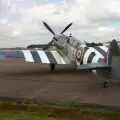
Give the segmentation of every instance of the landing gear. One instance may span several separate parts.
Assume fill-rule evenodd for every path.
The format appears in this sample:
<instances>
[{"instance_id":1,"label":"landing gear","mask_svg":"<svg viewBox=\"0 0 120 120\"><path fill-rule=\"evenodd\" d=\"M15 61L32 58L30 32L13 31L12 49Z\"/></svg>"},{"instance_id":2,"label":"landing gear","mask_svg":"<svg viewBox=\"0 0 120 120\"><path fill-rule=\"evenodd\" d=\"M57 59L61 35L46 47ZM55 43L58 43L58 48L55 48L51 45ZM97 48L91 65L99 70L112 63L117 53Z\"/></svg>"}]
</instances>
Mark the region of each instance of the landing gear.
<instances>
[{"instance_id":1,"label":"landing gear","mask_svg":"<svg viewBox=\"0 0 120 120\"><path fill-rule=\"evenodd\" d=\"M97 74L100 76L102 76L103 82L103 88L107 88L111 87L111 79L112 77L111 72L111 68L107 68L109 69L99 70L97 70Z\"/></svg>"},{"instance_id":2,"label":"landing gear","mask_svg":"<svg viewBox=\"0 0 120 120\"><path fill-rule=\"evenodd\" d=\"M55 64L51 63L50 66L50 70L52 73L55 69Z\"/></svg>"},{"instance_id":3,"label":"landing gear","mask_svg":"<svg viewBox=\"0 0 120 120\"><path fill-rule=\"evenodd\" d=\"M109 84L106 80L103 84L104 89L105 88L109 88Z\"/></svg>"}]
</instances>

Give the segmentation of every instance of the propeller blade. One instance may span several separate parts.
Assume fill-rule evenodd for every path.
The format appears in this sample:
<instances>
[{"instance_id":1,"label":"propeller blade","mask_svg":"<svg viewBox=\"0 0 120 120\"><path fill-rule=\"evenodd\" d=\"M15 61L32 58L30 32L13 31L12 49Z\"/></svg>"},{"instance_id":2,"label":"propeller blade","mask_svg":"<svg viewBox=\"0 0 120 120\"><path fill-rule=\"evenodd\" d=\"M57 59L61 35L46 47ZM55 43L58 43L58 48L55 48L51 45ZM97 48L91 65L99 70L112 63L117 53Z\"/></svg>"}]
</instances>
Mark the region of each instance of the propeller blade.
<instances>
[{"instance_id":1,"label":"propeller blade","mask_svg":"<svg viewBox=\"0 0 120 120\"><path fill-rule=\"evenodd\" d=\"M55 33L46 22L43 22L44 26L54 35L55 35Z\"/></svg>"},{"instance_id":2,"label":"propeller blade","mask_svg":"<svg viewBox=\"0 0 120 120\"><path fill-rule=\"evenodd\" d=\"M62 34L74 23L71 23L67 25L61 33Z\"/></svg>"}]
</instances>

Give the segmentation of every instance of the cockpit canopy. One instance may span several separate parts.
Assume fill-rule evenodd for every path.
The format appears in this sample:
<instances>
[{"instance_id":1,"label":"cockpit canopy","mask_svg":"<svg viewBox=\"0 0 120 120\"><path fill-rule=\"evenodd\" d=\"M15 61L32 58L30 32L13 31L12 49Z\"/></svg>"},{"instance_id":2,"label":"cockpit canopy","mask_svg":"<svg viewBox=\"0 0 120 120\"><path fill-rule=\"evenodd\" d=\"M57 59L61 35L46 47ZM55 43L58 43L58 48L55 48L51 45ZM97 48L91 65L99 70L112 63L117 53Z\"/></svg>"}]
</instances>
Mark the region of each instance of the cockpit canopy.
<instances>
[{"instance_id":1,"label":"cockpit canopy","mask_svg":"<svg viewBox=\"0 0 120 120\"><path fill-rule=\"evenodd\" d=\"M69 36L70 42L70 44L76 47L79 47L85 43L71 36L70 38Z\"/></svg>"}]
</instances>

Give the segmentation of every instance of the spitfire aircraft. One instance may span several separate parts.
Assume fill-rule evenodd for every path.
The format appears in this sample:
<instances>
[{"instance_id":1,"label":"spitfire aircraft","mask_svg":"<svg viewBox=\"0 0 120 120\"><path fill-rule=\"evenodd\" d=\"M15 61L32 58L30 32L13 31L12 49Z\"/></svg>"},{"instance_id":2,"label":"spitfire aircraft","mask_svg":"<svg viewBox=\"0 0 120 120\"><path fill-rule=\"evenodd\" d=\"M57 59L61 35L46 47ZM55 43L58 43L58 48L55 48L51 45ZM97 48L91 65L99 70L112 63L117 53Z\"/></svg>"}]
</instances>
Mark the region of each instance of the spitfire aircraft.
<instances>
[{"instance_id":1,"label":"spitfire aircraft","mask_svg":"<svg viewBox=\"0 0 120 120\"><path fill-rule=\"evenodd\" d=\"M24 49L18 50L0 50L0 58L4 59L8 58L12 58L16 60L22 59L24 62L28 62L45 64L49 64L50 66L50 70L53 71L55 70L55 66L58 64L63 65L74 65L75 68L79 70L80 69L94 70L95 69L106 69L110 68L110 62L109 52L108 48L104 46L102 46L86 47L88 46L84 43L86 42L81 42L81 41L73 37L72 35L68 36L63 33L68 30L68 29L72 24L73 23L68 24L62 31L60 34L56 34L49 25L45 22L43 22L43 25L52 33L53 37L51 41L45 46L42 47L42 49L27 49L29 48L22 50Z\"/></svg>"}]
</instances>

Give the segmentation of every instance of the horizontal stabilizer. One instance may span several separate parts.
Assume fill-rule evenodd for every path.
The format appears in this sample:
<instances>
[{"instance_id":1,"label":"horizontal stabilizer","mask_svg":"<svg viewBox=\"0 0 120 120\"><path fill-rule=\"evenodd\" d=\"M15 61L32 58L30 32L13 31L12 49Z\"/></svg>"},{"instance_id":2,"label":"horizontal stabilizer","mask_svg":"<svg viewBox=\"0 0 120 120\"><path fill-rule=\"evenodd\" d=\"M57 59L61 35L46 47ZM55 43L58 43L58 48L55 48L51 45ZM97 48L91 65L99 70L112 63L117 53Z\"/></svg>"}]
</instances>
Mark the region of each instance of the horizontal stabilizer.
<instances>
[{"instance_id":1,"label":"horizontal stabilizer","mask_svg":"<svg viewBox=\"0 0 120 120\"><path fill-rule=\"evenodd\" d=\"M88 70L101 69L106 69L111 68L111 66L106 64L100 63L88 63L90 64L85 64L78 66L78 69L84 69Z\"/></svg>"}]
</instances>

